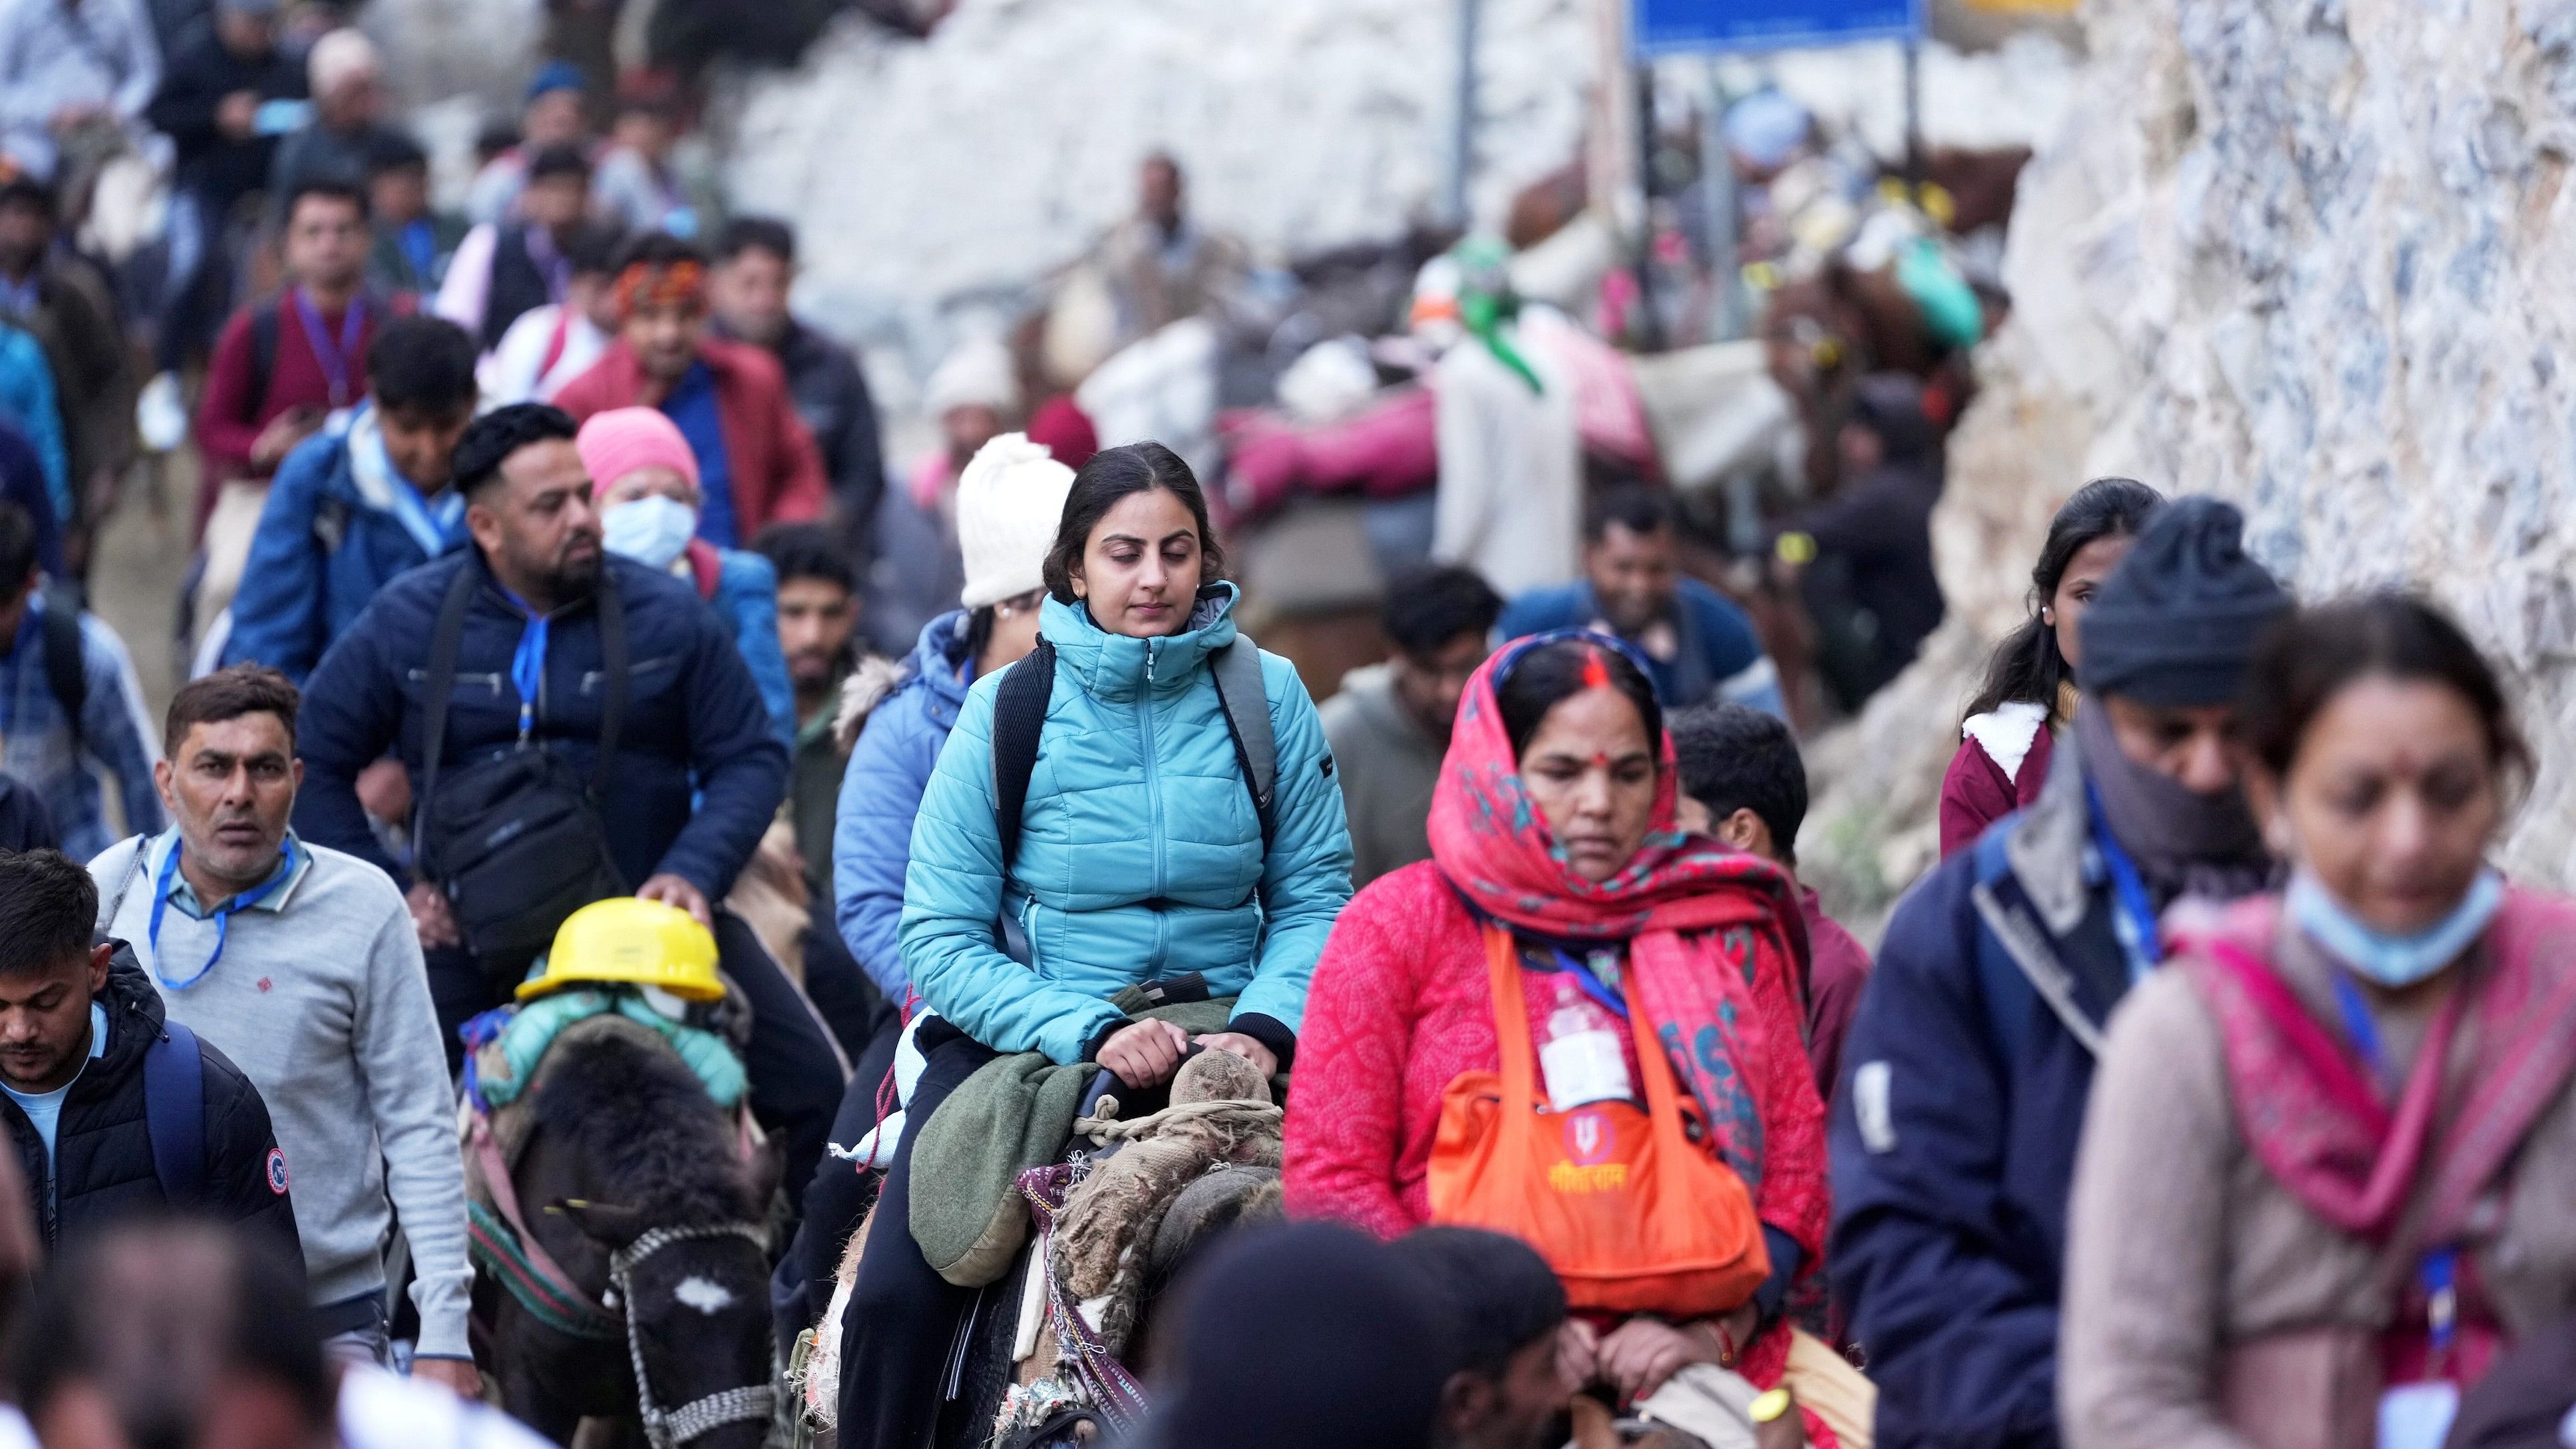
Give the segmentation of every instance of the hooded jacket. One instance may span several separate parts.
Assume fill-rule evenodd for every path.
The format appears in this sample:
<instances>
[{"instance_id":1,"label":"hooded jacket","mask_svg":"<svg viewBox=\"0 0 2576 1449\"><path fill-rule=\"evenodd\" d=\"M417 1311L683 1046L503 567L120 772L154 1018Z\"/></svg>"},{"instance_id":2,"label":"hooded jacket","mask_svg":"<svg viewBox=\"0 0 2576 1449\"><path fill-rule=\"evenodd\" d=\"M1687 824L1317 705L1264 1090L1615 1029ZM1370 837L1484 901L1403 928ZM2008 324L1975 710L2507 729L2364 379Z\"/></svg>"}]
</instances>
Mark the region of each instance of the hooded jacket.
<instances>
[{"instance_id":1,"label":"hooded jacket","mask_svg":"<svg viewBox=\"0 0 2576 1449\"><path fill-rule=\"evenodd\" d=\"M1834 1297L1848 1308L1850 1335L1867 1349L1879 1396L1877 1442L1891 1449L2052 1449L2059 1443L2056 1379L2059 1309L2075 1155L2104 1024L2129 985L2129 965L2112 927L2108 887L2088 860L2090 820L2076 750L2062 750L2040 800L1937 868L1897 907L1842 1049L1843 1077L1830 1109L1835 1221L1825 1260ZM2036 987L2043 976L2064 987L2062 1009Z\"/></svg>"},{"instance_id":2,"label":"hooded jacket","mask_svg":"<svg viewBox=\"0 0 2576 1449\"><path fill-rule=\"evenodd\" d=\"M699 358L714 374L721 434L730 464L729 483L738 537L747 542L772 522L809 521L822 517L829 500L829 489L815 440L798 414L780 364L763 349L711 337L701 344ZM562 388L554 402L578 422L613 408L637 405L645 387L642 364L623 339L613 341L597 365Z\"/></svg>"},{"instance_id":3,"label":"hooded jacket","mask_svg":"<svg viewBox=\"0 0 2576 1449\"><path fill-rule=\"evenodd\" d=\"M909 984L898 939L914 828L932 772L967 699L974 663L968 640L969 610L944 613L925 626L897 684L866 713L843 775L833 832L832 857L836 917L843 940L862 968L889 1002L902 1003Z\"/></svg>"},{"instance_id":4,"label":"hooded jacket","mask_svg":"<svg viewBox=\"0 0 2576 1449\"><path fill-rule=\"evenodd\" d=\"M392 464L383 446L372 403L327 432L299 445L281 465L267 495L240 585L231 607L232 625L222 656L224 664L258 663L276 669L301 686L334 640L347 631L387 582L433 557L401 522L394 489L413 490ZM441 554L461 548L468 539L460 521Z\"/></svg>"},{"instance_id":5,"label":"hooded jacket","mask_svg":"<svg viewBox=\"0 0 2576 1449\"><path fill-rule=\"evenodd\" d=\"M1233 584L1204 588L1183 633L1150 639L1108 634L1079 605L1048 598L1040 630L1057 652L1053 687L1023 812L1023 835L1005 881L995 816L991 728L1001 672L975 682L927 789L913 834L900 936L913 986L935 1012L998 1052L1040 1050L1060 1065L1090 1059L1100 1040L1127 1020L1106 998L1124 986L1200 972L1211 996L1238 996L1233 1026L1289 1057L1311 974L1333 920L1350 895L1351 850L1341 794L1316 711L1287 659L1260 656L1278 763L1273 832L1266 853L1259 818L1242 775L1208 658L1236 640ZM1006 913L1026 931L1033 963L1024 967L997 947L996 919Z\"/></svg>"},{"instance_id":6,"label":"hooded jacket","mask_svg":"<svg viewBox=\"0 0 2576 1449\"><path fill-rule=\"evenodd\" d=\"M725 626L688 583L611 553L603 557L601 585L619 589L627 632L630 684L611 788L600 801L600 815L614 860L631 888L664 871L680 875L713 901L727 894L784 797L788 753ZM469 547L413 570L384 589L325 655L305 691L297 732L307 778L295 807L295 826L305 838L375 863L399 881L409 877L386 856L354 794L357 773L389 752L404 762L416 792L422 783L423 688L438 614L457 569L474 569L482 578L465 620L448 720L444 769L505 753L517 743L519 706L511 669L527 618L504 596L478 550ZM586 600L553 615L532 737L586 778L595 768L602 709L603 648L595 608Z\"/></svg>"},{"instance_id":7,"label":"hooded jacket","mask_svg":"<svg viewBox=\"0 0 2576 1449\"><path fill-rule=\"evenodd\" d=\"M269 1235L299 1267L303 1260L292 1212L289 1168L279 1151L265 1104L248 1078L214 1047L199 1038L203 1070L203 1132L206 1198L194 1203L171 1203L156 1173L145 1097L144 1066L148 1046L165 1034L165 1006L130 948L119 942L106 985L95 999L107 1016L105 1053L87 1062L60 1106L50 1193L45 1146L34 1125L16 1102L0 1094L0 1120L5 1120L48 1247L59 1249L125 1214L166 1206L199 1212Z\"/></svg>"}]
</instances>

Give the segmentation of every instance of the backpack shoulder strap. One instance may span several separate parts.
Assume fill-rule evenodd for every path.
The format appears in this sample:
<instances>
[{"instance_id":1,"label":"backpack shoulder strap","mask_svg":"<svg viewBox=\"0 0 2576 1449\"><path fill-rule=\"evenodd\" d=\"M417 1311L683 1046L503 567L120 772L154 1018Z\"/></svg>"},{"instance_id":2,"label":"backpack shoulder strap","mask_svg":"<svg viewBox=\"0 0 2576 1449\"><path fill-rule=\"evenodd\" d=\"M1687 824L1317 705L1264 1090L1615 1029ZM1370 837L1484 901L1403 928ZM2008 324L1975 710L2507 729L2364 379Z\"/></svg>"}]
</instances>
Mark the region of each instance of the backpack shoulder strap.
<instances>
[{"instance_id":1,"label":"backpack shoulder strap","mask_svg":"<svg viewBox=\"0 0 2576 1449\"><path fill-rule=\"evenodd\" d=\"M44 621L45 674L48 687L65 715L75 758L83 748L83 721L88 691L81 623L81 601L77 592L67 586L47 585Z\"/></svg>"},{"instance_id":2,"label":"backpack shoulder strap","mask_svg":"<svg viewBox=\"0 0 2576 1449\"><path fill-rule=\"evenodd\" d=\"M1247 637L1239 635L1234 642L1215 652L1210 664L1235 752L1258 816L1266 854L1273 835L1277 772L1276 749L1259 648Z\"/></svg>"},{"instance_id":3,"label":"backpack shoulder strap","mask_svg":"<svg viewBox=\"0 0 2576 1449\"><path fill-rule=\"evenodd\" d=\"M187 1026L173 1018L165 1022L165 1034L148 1045L143 1066L146 1116L154 1167L167 1201L181 1208L204 1201L206 1186L206 1148L204 1126L204 1064L198 1039Z\"/></svg>"},{"instance_id":4,"label":"backpack shoulder strap","mask_svg":"<svg viewBox=\"0 0 2576 1449\"><path fill-rule=\"evenodd\" d=\"M444 597L432 638L430 658L423 684L422 782L415 808L414 838L427 852L429 812L440 772L448 716L465 621L478 580L479 564L471 554L464 558ZM423 858L421 864L435 876L435 864Z\"/></svg>"},{"instance_id":5,"label":"backpack shoulder strap","mask_svg":"<svg viewBox=\"0 0 2576 1449\"><path fill-rule=\"evenodd\" d=\"M1054 646L1041 637L1032 653L1008 668L996 693L991 744L997 832L1005 876L1016 858L1024 807L1052 689L1055 660Z\"/></svg>"},{"instance_id":6,"label":"backpack shoulder strap","mask_svg":"<svg viewBox=\"0 0 2576 1449\"><path fill-rule=\"evenodd\" d=\"M2027 1052L2034 1009L2044 1003L2080 1045L2097 1058L2103 1049L2104 1035L2076 1000L2074 980L2027 901L2006 902L1999 888L2013 876L2006 845L2017 823L1986 832L1975 848L1975 882L1971 895L1981 923L1976 942L1976 967L1990 1025L2006 1063L2020 1061Z\"/></svg>"},{"instance_id":7,"label":"backpack shoulder strap","mask_svg":"<svg viewBox=\"0 0 2576 1449\"><path fill-rule=\"evenodd\" d=\"M251 364L251 400L254 413L265 408L279 353L283 311L288 302L282 297L276 304L255 309L250 318Z\"/></svg>"}]
</instances>

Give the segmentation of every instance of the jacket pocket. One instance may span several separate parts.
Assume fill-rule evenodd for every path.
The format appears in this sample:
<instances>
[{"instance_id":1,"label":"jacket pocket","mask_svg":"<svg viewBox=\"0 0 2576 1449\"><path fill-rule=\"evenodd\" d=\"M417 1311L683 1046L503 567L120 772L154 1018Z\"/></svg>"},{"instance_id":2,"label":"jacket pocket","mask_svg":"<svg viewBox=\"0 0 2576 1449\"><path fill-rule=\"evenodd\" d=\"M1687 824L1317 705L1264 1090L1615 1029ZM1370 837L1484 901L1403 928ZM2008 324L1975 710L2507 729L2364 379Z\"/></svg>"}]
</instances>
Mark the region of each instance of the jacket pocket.
<instances>
[{"instance_id":1,"label":"jacket pocket","mask_svg":"<svg viewBox=\"0 0 2576 1449\"><path fill-rule=\"evenodd\" d=\"M502 700L511 688L508 678L500 672L458 672L454 677L450 698L452 703L481 703ZM429 672L424 668L411 668L405 674L412 695L424 696Z\"/></svg>"},{"instance_id":2,"label":"jacket pocket","mask_svg":"<svg viewBox=\"0 0 2576 1449\"><path fill-rule=\"evenodd\" d=\"M632 663L628 670L630 700L663 687L677 675L682 655L668 654ZM606 677L605 670L590 670L582 675L580 688L583 695L589 697L600 694Z\"/></svg>"}]
</instances>

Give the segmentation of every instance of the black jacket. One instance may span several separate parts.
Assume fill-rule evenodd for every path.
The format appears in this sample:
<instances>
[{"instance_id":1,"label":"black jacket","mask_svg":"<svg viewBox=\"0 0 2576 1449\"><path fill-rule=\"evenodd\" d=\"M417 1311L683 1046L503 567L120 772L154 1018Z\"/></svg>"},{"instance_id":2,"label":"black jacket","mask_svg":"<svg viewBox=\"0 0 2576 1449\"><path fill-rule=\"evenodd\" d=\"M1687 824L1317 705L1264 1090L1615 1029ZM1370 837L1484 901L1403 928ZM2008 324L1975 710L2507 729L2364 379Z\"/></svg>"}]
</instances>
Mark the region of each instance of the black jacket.
<instances>
[{"instance_id":1,"label":"black jacket","mask_svg":"<svg viewBox=\"0 0 2576 1449\"><path fill-rule=\"evenodd\" d=\"M204 221L209 228L221 228L232 205L266 184L279 140L274 136L227 137L217 126L217 115L226 96L247 90L264 100L303 99L309 94L305 60L280 47L263 56L245 59L224 48L211 26L194 31L183 46L167 55L161 84L145 115L152 127L170 137L177 152L179 185L206 198L214 210Z\"/></svg>"},{"instance_id":2,"label":"black jacket","mask_svg":"<svg viewBox=\"0 0 2576 1449\"><path fill-rule=\"evenodd\" d=\"M752 854L785 794L789 760L745 662L716 615L688 583L612 554L602 580L621 592L629 651L629 691L612 785L599 810L617 865L631 889L657 873L673 872L720 901ZM421 698L438 614L457 569L472 568L483 580L466 618L447 726L443 770L506 753L518 743L518 701L511 668L526 618L491 578L478 548L465 548L413 569L388 584L326 653L306 684L297 735L307 778L295 806L295 824L306 840L356 855L405 880L370 828L354 790L357 773L389 752L404 761L417 791L422 782L424 713ZM602 711L602 644L595 609L585 601L554 616L532 734L537 746L559 753L585 779L594 771Z\"/></svg>"},{"instance_id":3,"label":"black jacket","mask_svg":"<svg viewBox=\"0 0 2576 1449\"><path fill-rule=\"evenodd\" d=\"M145 1103L144 1062L148 1045L164 1034L165 1006L129 947L119 942L99 1003L106 1009L107 1045L103 1055L88 1062L61 1105L54 1158L59 1178L49 1195L45 1148L32 1122L13 1100L0 1094L0 1115L7 1123L47 1246L58 1248L99 1228L121 1214L175 1205L270 1234L298 1265L303 1262L289 1195L289 1181L264 1102L246 1075L201 1038L206 1201L170 1204L156 1175Z\"/></svg>"}]
</instances>

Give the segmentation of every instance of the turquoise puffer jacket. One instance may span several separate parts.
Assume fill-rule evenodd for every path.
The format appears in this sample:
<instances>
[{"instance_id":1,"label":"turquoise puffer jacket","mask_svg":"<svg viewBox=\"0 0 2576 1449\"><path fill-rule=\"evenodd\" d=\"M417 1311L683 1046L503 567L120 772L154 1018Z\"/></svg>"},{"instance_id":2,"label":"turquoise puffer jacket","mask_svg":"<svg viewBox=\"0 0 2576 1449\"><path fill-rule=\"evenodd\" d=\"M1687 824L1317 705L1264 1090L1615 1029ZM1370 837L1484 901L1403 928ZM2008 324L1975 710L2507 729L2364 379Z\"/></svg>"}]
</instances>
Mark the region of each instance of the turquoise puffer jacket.
<instances>
[{"instance_id":1,"label":"turquoise puffer jacket","mask_svg":"<svg viewBox=\"0 0 2576 1449\"><path fill-rule=\"evenodd\" d=\"M999 1052L1042 1050L1056 1063L1077 1063L1124 1015L1105 998L1129 984L1202 972L1213 996L1237 995L1236 1029L1292 1046L1312 970L1335 917L1350 895L1351 848L1338 782L1315 708L1288 660L1264 653L1263 674L1279 764L1273 840L1265 859L1257 814L1238 764L1207 656L1235 640L1232 584L1204 589L1187 633L1148 640L1105 633L1079 604L1044 603L1040 632L1056 647L1056 673L1008 886L1004 889L992 783L991 732L1001 670L975 683L931 777L913 830L900 931L901 952L915 989L935 1012ZM1022 966L996 947L995 922L1006 910L1025 927L1035 965Z\"/></svg>"}]
</instances>

